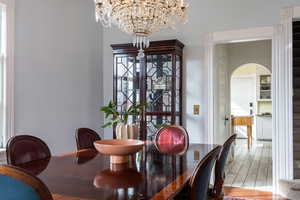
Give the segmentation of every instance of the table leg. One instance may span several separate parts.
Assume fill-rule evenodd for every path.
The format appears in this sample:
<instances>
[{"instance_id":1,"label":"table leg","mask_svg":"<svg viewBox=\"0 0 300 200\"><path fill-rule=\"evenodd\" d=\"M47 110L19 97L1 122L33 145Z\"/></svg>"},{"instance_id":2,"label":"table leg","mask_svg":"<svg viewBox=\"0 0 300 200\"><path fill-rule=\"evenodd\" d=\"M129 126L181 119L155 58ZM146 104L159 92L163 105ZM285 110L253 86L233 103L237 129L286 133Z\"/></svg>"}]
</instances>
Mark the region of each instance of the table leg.
<instances>
[{"instance_id":1,"label":"table leg","mask_svg":"<svg viewBox=\"0 0 300 200\"><path fill-rule=\"evenodd\" d=\"M249 126L250 138L250 147L252 147L253 142L252 129L252 125Z\"/></svg>"},{"instance_id":2,"label":"table leg","mask_svg":"<svg viewBox=\"0 0 300 200\"><path fill-rule=\"evenodd\" d=\"M250 149L250 138L251 140L250 136L251 138L250 133L250 128L251 127L247 126L247 139L248 149Z\"/></svg>"}]
</instances>

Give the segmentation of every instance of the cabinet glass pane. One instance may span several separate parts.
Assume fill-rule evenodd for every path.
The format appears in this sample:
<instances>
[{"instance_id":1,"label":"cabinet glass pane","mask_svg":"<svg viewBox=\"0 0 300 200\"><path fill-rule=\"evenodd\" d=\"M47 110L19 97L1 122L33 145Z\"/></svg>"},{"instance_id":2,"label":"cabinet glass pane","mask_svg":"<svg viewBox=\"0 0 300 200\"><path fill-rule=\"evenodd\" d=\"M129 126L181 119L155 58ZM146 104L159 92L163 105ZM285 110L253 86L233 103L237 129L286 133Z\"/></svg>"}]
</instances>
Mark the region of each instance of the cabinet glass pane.
<instances>
[{"instance_id":1,"label":"cabinet glass pane","mask_svg":"<svg viewBox=\"0 0 300 200\"><path fill-rule=\"evenodd\" d=\"M171 116L165 116L149 115L146 117L147 125L147 130L148 136L154 135L158 129L165 125L171 124Z\"/></svg>"},{"instance_id":2,"label":"cabinet glass pane","mask_svg":"<svg viewBox=\"0 0 300 200\"><path fill-rule=\"evenodd\" d=\"M146 81L147 87L146 94L146 98L148 105L147 112L171 112L171 100L172 78L172 57L171 53L166 55L147 55L146 76Z\"/></svg>"},{"instance_id":3,"label":"cabinet glass pane","mask_svg":"<svg viewBox=\"0 0 300 200\"><path fill-rule=\"evenodd\" d=\"M134 104L138 104L140 101L140 88L139 84L140 68L140 63L137 61L135 57L131 56L116 56L116 77L117 95L116 93L117 101L117 106L119 111L122 112L129 107ZM134 121L137 119L130 118L132 119L128 121Z\"/></svg>"}]
</instances>

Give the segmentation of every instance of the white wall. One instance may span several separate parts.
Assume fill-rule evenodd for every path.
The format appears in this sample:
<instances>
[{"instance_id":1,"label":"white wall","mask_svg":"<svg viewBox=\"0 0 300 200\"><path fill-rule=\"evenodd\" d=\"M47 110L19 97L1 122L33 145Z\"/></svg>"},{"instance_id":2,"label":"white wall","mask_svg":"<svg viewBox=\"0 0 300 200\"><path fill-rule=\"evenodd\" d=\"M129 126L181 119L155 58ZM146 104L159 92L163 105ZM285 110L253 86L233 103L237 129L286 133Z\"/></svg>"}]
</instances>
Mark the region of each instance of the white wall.
<instances>
[{"instance_id":1,"label":"white wall","mask_svg":"<svg viewBox=\"0 0 300 200\"><path fill-rule=\"evenodd\" d=\"M184 115L186 127L191 137L191 142L205 142L204 133L207 129L206 125L207 115L207 70L203 64L203 34L209 32L265 26L271 26L279 23L280 15L280 9L289 6L300 5L300 0L251 0L246 1L236 0L201 0L188 0L189 6L189 22L185 25L178 26L176 30L169 30L160 32L152 37L153 40L172 39L176 38L183 42L186 46L184 51L185 57L184 63L185 71L185 75L188 79L184 78L185 92L184 90L185 105L186 109ZM103 72L105 76L103 77L104 95L104 101L105 103L112 98L112 70L113 72L112 54L110 44L115 43L122 43L131 42L131 37L121 32L116 28L104 29L103 46ZM192 104L201 104L201 115L195 117L192 113ZM110 130L105 130L106 137L111 137L112 134Z\"/></svg>"},{"instance_id":2,"label":"white wall","mask_svg":"<svg viewBox=\"0 0 300 200\"><path fill-rule=\"evenodd\" d=\"M31 134L42 138L50 147L53 154L61 153L75 150L75 143L74 132L76 128L84 126L99 130L102 119L99 108L102 103L102 35L100 25L95 22L93 1L81 0L16 0L16 11L15 66L15 134Z\"/></svg>"},{"instance_id":3,"label":"white wall","mask_svg":"<svg viewBox=\"0 0 300 200\"><path fill-rule=\"evenodd\" d=\"M214 59L215 71L214 76L215 76L214 105L214 118L216 126L214 128L214 142L217 144L223 144L230 135L230 126L229 121L225 121L225 116L230 119L230 93L229 86L230 82L229 63L229 55L228 46L225 44L217 44L214 49Z\"/></svg>"},{"instance_id":4,"label":"white wall","mask_svg":"<svg viewBox=\"0 0 300 200\"><path fill-rule=\"evenodd\" d=\"M256 74L252 75L252 77L250 73L248 76L235 76L231 78L231 114L237 116L246 116L250 115L250 110L249 103L251 102L255 104L256 100Z\"/></svg>"}]
</instances>

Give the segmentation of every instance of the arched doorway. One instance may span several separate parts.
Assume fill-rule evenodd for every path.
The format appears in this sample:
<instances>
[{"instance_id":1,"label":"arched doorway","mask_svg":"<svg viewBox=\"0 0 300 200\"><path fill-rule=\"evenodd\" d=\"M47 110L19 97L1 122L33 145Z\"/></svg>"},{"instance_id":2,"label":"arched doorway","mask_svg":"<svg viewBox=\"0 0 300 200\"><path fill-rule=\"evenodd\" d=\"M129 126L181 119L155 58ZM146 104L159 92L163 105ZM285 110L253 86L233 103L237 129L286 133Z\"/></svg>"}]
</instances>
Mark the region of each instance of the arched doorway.
<instances>
[{"instance_id":1,"label":"arched doorway","mask_svg":"<svg viewBox=\"0 0 300 200\"><path fill-rule=\"evenodd\" d=\"M230 83L230 106L232 118L239 120L252 119L252 127L253 145L248 148L248 140L249 136L247 130L247 126L239 126L239 125L232 127L233 132L237 134L238 137L235 148L235 158L233 166L236 165L240 166L235 178L232 182L233 186L236 185L247 188L253 188L261 190L272 190L272 102L271 95L272 91L271 84L271 70L264 66L254 63L248 63L237 67L231 72Z\"/></svg>"},{"instance_id":2,"label":"arched doorway","mask_svg":"<svg viewBox=\"0 0 300 200\"><path fill-rule=\"evenodd\" d=\"M233 70L231 77L230 95L231 103L231 115L236 116L254 116L254 125L256 125L255 117L262 115L271 115L272 111L271 88L271 71L267 68L262 65L254 63L249 63L240 66ZM237 127L236 131L240 138L241 137L246 136L246 131L245 127ZM270 139L271 133L270 131L265 137L261 136L260 139ZM257 137L256 128L253 128L253 136L255 140Z\"/></svg>"}]
</instances>

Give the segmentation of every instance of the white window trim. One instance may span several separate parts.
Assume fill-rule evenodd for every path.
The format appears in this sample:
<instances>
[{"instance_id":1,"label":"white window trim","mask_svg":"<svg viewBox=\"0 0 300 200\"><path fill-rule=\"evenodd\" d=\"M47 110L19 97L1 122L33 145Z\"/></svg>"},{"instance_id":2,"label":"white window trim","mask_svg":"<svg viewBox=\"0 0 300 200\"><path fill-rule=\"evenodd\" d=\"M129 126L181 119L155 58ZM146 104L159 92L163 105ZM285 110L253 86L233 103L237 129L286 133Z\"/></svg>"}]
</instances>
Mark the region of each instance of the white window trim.
<instances>
[{"instance_id":1,"label":"white window trim","mask_svg":"<svg viewBox=\"0 0 300 200\"><path fill-rule=\"evenodd\" d=\"M10 137L14 136L14 53L15 25L15 0L0 0L0 4L2 4L6 6L6 16L7 20L6 29L6 42L7 40L6 47L6 63L5 70L6 84L4 89L5 91L5 97L4 101L5 105L5 114L6 120L5 118L6 133L4 136L4 145Z\"/></svg>"}]
</instances>

